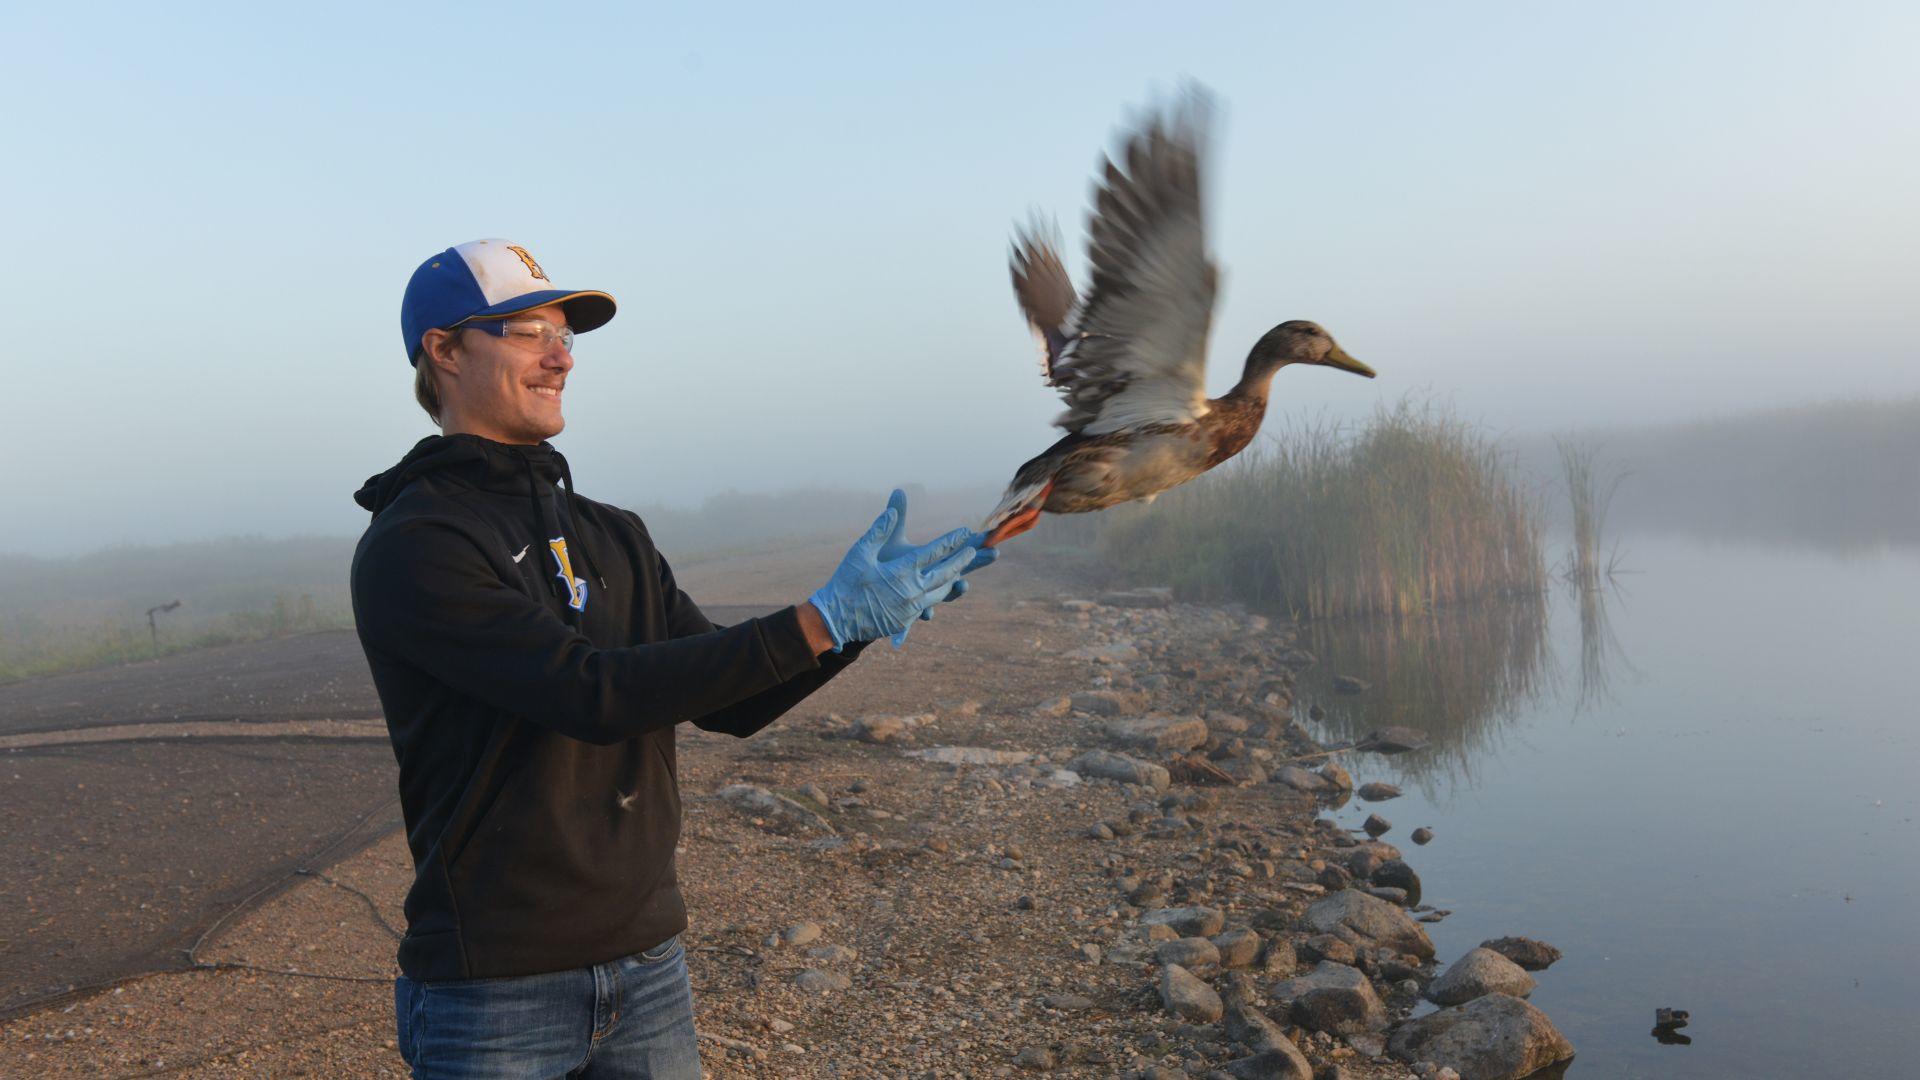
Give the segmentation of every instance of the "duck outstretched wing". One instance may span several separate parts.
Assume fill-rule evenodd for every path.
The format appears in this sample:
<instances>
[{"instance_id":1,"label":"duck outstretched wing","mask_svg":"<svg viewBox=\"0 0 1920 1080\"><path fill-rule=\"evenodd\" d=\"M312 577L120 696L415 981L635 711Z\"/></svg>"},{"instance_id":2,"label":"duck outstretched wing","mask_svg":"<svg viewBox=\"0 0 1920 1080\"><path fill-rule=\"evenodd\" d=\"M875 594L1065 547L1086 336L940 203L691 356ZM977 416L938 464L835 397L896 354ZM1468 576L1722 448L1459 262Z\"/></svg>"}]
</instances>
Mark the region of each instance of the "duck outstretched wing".
<instances>
[{"instance_id":1,"label":"duck outstretched wing","mask_svg":"<svg viewBox=\"0 0 1920 1080\"><path fill-rule=\"evenodd\" d=\"M1016 299L1039 346L1043 373L1050 384L1057 385L1056 371L1068 341L1067 324L1078 302L1075 288L1064 267L1059 251L1057 224L1037 216L1025 227L1017 230L1010 255L1010 270Z\"/></svg>"},{"instance_id":2,"label":"duck outstretched wing","mask_svg":"<svg viewBox=\"0 0 1920 1080\"><path fill-rule=\"evenodd\" d=\"M1202 181L1211 103L1196 87L1167 112L1153 115L1127 139L1123 166L1107 160L1087 229L1092 288L1073 318L1059 356L1049 367L1049 380L1060 389L1068 411L1054 422L1072 432L1095 435L1197 420L1208 411L1205 389L1205 354L1219 271L1206 252Z\"/></svg>"}]
</instances>

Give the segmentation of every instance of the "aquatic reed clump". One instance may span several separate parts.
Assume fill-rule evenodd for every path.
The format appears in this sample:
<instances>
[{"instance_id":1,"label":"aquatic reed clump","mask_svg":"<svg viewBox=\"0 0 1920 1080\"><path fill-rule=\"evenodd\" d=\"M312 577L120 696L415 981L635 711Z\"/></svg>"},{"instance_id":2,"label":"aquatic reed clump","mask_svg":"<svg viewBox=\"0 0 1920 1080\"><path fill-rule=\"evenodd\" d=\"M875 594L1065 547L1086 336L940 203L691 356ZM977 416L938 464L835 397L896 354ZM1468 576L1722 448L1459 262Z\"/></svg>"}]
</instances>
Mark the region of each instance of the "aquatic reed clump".
<instances>
[{"instance_id":1,"label":"aquatic reed clump","mask_svg":"<svg viewBox=\"0 0 1920 1080\"><path fill-rule=\"evenodd\" d=\"M1603 487L1596 465L1599 452L1594 444L1556 436L1555 441L1571 508L1572 547L1566 577L1584 591L1598 588L1602 575L1611 571L1611 567L1602 565L1599 547L1609 504L1622 478L1617 476Z\"/></svg>"},{"instance_id":2,"label":"aquatic reed clump","mask_svg":"<svg viewBox=\"0 0 1920 1080\"><path fill-rule=\"evenodd\" d=\"M1509 457L1477 429L1431 403L1402 402L1351 428L1322 422L1287 422L1234 462L1147 505L1109 511L1097 543L1105 558L1133 576L1163 582L1194 598L1233 599L1300 617L1422 613L1441 605L1540 590L1544 579L1537 500L1516 479Z\"/></svg>"}]
</instances>

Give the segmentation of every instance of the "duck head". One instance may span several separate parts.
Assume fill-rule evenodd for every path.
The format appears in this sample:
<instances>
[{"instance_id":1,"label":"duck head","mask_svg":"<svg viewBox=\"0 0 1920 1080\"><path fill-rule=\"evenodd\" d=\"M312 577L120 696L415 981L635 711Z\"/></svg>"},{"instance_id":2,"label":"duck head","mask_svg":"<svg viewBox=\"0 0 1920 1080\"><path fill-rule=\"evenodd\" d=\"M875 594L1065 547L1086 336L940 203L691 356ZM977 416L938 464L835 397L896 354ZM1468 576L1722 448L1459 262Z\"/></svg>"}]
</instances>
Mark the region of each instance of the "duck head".
<instances>
[{"instance_id":1,"label":"duck head","mask_svg":"<svg viewBox=\"0 0 1920 1080\"><path fill-rule=\"evenodd\" d=\"M1267 377L1284 365L1298 363L1332 367L1371 378L1377 375L1372 368L1348 355L1322 327L1308 320L1292 320L1275 326L1257 342L1247 359L1246 375L1250 377Z\"/></svg>"}]
</instances>

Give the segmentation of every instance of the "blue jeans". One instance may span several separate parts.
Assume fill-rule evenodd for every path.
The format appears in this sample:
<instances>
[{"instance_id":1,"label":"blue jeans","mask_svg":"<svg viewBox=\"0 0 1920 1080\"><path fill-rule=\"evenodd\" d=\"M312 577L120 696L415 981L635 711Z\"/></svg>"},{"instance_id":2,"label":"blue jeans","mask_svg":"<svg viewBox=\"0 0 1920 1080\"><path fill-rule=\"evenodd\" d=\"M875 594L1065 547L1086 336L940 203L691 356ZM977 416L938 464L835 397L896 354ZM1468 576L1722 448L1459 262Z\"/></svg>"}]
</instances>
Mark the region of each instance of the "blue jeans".
<instances>
[{"instance_id":1,"label":"blue jeans","mask_svg":"<svg viewBox=\"0 0 1920 1080\"><path fill-rule=\"evenodd\" d=\"M527 976L420 982L401 976L394 982L398 1048L416 1080L541 1080L563 1078L590 1080L697 1080L702 1075L693 1020L691 990L683 947L677 935L655 948L593 967Z\"/></svg>"}]
</instances>

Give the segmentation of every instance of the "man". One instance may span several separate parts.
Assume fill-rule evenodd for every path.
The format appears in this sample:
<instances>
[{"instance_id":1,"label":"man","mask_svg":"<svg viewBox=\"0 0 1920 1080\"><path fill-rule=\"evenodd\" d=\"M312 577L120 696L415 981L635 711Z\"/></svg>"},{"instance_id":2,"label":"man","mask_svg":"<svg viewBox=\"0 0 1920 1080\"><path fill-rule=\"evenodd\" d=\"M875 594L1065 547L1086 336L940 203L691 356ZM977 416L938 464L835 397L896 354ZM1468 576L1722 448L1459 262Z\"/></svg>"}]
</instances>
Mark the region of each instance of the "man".
<instances>
[{"instance_id":1,"label":"man","mask_svg":"<svg viewBox=\"0 0 1920 1080\"><path fill-rule=\"evenodd\" d=\"M673 727L683 722L745 738L852 664L867 640L895 635L965 589L959 575L992 560L976 533L960 528L918 548L904 541L905 498L900 493L810 600L734 626L716 629L682 590L635 514L575 495L566 460L546 441L559 433L574 336L606 324L616 309L606 293L557 289L525 247L485 239L451 248L422 263L406 288L401 325L419 399L441 429L355 495L375 516L355 551L351 586L357 624L399 761L401 798L416 875L408 896L395 993L398 1046L416 1077L697 1077L700 1071L681 933L687 924L673 863L680 817Z\"/></svg>"}]
</instances>

